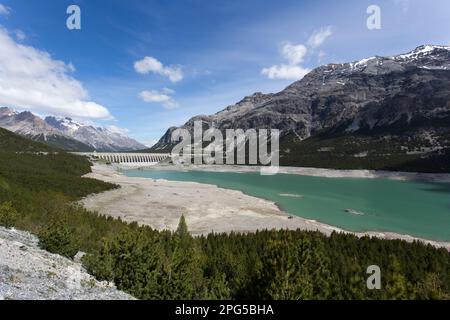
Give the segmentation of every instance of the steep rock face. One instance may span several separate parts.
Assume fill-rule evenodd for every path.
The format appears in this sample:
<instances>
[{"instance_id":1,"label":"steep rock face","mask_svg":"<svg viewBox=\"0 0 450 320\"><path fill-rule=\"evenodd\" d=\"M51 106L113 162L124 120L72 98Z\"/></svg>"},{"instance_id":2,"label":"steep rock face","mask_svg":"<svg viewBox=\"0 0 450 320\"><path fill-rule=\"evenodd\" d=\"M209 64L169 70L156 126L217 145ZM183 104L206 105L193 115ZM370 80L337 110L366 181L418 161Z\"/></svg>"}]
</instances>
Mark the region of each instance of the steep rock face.
<instances>
[{"instance_id":1,"label":"steep rock face","mask_svg":"<svg viewBox=\"0 0 450 320\"><path fill-rule=\"evenodd\" d=\"M266 95L258 93L214 115L195 117L182 126L191 130L195 120L202 120L207 127L213 125L222 130L229 128L281 129L282 142L288 138L290 144L319 136L326 137L337 134L350 136L379 134L383 132L391 134L393 129L399 138L420 140L418 147L441 148L449 148L448 134L450 130L450 47L438 46L421 46L409 53L390 57L374 57L351 63L325 65L317 68L279 93ZM176 128L170 128L154 148L169 146L171 132ZM438 142L439 146L427 144L431 140Z\"/></svg>"}]
</instances>

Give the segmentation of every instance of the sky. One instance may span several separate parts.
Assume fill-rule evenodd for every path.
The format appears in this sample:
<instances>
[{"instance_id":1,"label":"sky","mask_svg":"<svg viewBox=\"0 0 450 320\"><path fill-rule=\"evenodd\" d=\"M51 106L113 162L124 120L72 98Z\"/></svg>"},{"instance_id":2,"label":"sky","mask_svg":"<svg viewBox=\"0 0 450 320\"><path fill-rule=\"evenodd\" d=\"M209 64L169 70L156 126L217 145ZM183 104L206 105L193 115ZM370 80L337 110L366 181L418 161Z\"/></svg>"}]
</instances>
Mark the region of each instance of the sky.
<instances>
[{"instance_id":1,"label":"sky","mask_svg":"<svg viewBox=\"0 0 450 320\"><path fill-rule=\"evenodd\" d=\"M212 114L256 92L278 92L314 68L324 64L354 61L377 55L386 56L408 52L423 44L450 45L450 0L349 0L343 1L271 0L78 0L0 0L0 106L12 107L18 110L29 110L41 116L49 115L68 116L81 121L113 128L149 145L157 141L170 126L181 125L194 115ZM66 22L70 15L66 11L71 4L80 7L81 29L68 29ZM381 29L367 28L368 8L371 4L380 7Z\"/></svg>"}]
</instances>

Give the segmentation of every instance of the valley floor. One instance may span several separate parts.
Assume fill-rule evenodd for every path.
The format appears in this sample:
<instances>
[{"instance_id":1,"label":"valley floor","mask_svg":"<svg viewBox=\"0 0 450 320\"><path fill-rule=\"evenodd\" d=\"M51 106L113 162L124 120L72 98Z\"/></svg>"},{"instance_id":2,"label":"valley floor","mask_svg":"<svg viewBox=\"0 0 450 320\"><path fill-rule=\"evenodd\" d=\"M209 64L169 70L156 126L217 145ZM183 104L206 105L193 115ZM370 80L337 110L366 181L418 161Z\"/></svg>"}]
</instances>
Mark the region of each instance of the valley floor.
<instances>
[{"instance_id":1,"label":"valley floor","mask_svg":"<svg viewBox=\"0 0 450 320\"><path fill-rule=\"evenodd\" d=\"M129 222L137 222L141 224L148 225L157 230L176 230L181 214L185 216L190 232L195 235L207 234L213 232L252 232L265 229L316 230L328 235L334 231L347 232L338 228L303 218L289 215L278 208L275 203L247 195L239 191L223 189L216 186L191 182L184 182L127 177L118 173L114 167L95 163L88 177L119 184L122 188L87 197L81 203L88 209ZM385 232L367 232L365 233L354 233L358 236L370 236L389 239L400 239L408 241L420 240L438 247L446 247L450 252L450 243L430 241L409 236Z\"/></svg>"}]
</instances>

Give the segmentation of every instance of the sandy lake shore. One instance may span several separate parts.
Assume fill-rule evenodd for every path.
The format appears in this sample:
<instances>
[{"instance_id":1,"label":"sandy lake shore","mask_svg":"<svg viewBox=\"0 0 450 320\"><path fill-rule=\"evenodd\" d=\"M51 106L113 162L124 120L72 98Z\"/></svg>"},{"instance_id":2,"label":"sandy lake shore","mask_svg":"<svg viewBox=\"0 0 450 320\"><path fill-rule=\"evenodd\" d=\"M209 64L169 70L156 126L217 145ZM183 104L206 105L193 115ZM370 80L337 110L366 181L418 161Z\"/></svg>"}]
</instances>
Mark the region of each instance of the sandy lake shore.
<instances>
[{"instance_id":1,"label":"sandy lake shore","mask_svg":"<svg viewBox=\"0 0 450 320\"><path fill-rule=\"evenodd\" d=\"M181 215L185 215L188 226L192 234L197 235L206 234L212 232L253 232L257 230L272 229L306 230L319 231L327 235L334 231L341 232L347 232L339 228L288 214L280 210L275 203L247 195L239 191L223 189L216 186L191 182L184 182L127 177L118 173L115 167L95 163L91 173L85 176L121 185L120 189L109 191L87 197L80 202L88 209L126 221L147 225L159 230L175 230ZM439 247L446 247L450 252L450 243L431 241L388 232L367 232L363 233L352 233L358 236L369 236L390 239L400 239L412 242L418 240ZM216 167L214 171L221 170Z\"/></svg>"}]
</instances>

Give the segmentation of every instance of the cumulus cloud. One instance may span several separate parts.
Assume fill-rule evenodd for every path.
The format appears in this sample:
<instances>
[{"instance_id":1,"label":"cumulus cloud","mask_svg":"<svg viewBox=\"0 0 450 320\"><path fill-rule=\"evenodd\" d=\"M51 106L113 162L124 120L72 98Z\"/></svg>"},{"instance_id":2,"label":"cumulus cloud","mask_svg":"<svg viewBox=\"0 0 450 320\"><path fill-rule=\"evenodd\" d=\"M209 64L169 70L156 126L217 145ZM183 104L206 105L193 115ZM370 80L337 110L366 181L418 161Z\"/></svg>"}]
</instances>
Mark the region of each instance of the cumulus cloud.
<instances>
[{"instance_id":1,"label":"cumulus cloud","mask_svg":"<svg viewBox=\"0 0 450 320\"><path fill-rule=\"evenodd\" d=\"M161 104L167 109L173 109L179 107L178 103L169 95L176 93L172 90L167 88L165 88L160 92L156 90L146 90L142 91L139 95L142 100L149 103L157 103Z\"/></svg>"},{"instance_id":2,"label":"cumulus cloud","mask_svg":"<svg viewBox=\"0 0 450 320\"><path fill-rule=\"evenodd\" d=\"M308 53L314 49L322 45L328 37L332 36L332 28L330 27L325 27L313 33L309 38L307 42L307 46L303 44L296 44L288 43L284 44L281 50L281 55L288 63L278 65L274 65L268 68L262 68L261 74L266 76L270 79L299 80L312 70L301 65L304 61ZM318 61L322 60L325 55L325 51L320 51L318 55Z\"/></svg>"},{"instance_id":3,"label":"cumulus cloud","mask_svg":"<svg viewBox=\"0 0 450 320\"><path fill-rule=\"evenodd\" d=\"M10 11L10 9L4 5L0 3L0 15L9 15Z\"/></svg>"},{"instance_id":4,"label":"cumulus cloud","mask_svg":"<svg viewBox=\"0 0 450 320\"><path fill-rule=\"evenodd\" d=\"M67 64L62 61L54 60L49 53L18 43L12 38L7 30L0 27L0 105L28 109L40 113L76 117L74 118L108 119L113 118L108 110L103 106L89 100L89 95L80 82L70 75L74 70L73 65Z\"/></svg>"},{"instance_id":5,"label":"cumulus cloud","mask_svg":"<svg viewBox=\"0 0 450 320\"><path fill-rule=\"evenodd\" d=\"M284 64L280 65L275 65L269 68L264 68L261 73L266 76L270 79L277 79L294 80L298 80L304 77L311 70L295 65L287 65Z\"/></svg>"},{"instance_id":6,"label":"cumulus cloud","mask_svg":"<svg viewBox=\"0 0 450 320\"><path fill-rule=\"evenodd\" d=\"M283 46L282 51L283 57L288 60L291 65L296 65L302 63L307 53L307 48L303 45L302 44L298 45L294 45L290 43L288 43Z\"/></svg>"},{"instance_id":7,"label":"cumulus cloud","mask_svg":"<svg viewBox=\"0 0 450 320\"><path fill-rule=\"evenodd\" d=\"M327 27L322 28L318 31L314 32L310 37L307 42L308 46L314 49L322 45L328 37L329 37L333 34L331 26L327 26Z\"/></svg>"},{"instance_id":8,"label":"cumulus cloud","mask_svg":"<svg viewBox=\"0 0 450 320\"><path fill-rule=\"evenodd\" d=\"M164 66L158 59L151 57L147 56L141 60L134 62L134 68L137 73L144 74L153 73L161 75L169 78L171 82L175 83L180 81L185 77L180 67L174 66Z\"/></svg>"},{"instance_id":9,"label":"cumulus cloud","mask_svg":"<svg viewBox=\"0 0 450 320\"><path fill-rule=\"evenodd\" d=\"M296 45L291 43L286 43L281 50L281 56L289 62L287 64L275 65L268 68L262 68L261 74L266 76L270 79L297 80L303 78L310 70L299 65L303 62L306 55L308 51L307 47L301 44Z\"/></svg>"}]
</instances>

